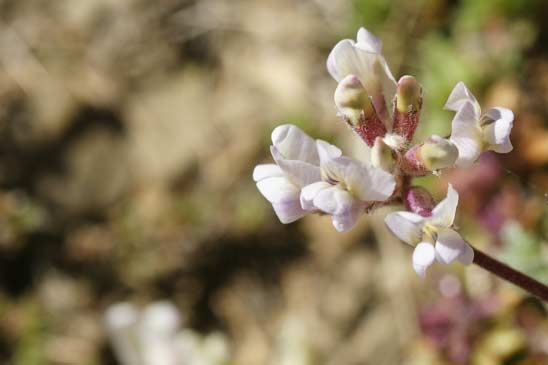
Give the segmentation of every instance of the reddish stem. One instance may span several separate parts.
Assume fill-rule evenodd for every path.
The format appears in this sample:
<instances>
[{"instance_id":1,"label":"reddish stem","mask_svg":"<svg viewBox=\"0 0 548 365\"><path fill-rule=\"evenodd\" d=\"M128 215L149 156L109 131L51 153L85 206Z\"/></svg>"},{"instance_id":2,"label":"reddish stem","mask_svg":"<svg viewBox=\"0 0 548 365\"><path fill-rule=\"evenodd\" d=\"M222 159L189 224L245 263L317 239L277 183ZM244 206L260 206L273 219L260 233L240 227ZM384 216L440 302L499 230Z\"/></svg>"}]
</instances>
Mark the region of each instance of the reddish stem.
<instances>
[{"instance_id":1,"label":"reddish stem","mask_svg":"<svg viewBox=\"0 0 548 365\"><path fill-rule=\"evenodd\" d=\"M483 252L473 247L474 253L474 263L497 276L510 282L545 301L548 302L548 286L524 274L489 256Z\"/></svg>"}]
</instances>

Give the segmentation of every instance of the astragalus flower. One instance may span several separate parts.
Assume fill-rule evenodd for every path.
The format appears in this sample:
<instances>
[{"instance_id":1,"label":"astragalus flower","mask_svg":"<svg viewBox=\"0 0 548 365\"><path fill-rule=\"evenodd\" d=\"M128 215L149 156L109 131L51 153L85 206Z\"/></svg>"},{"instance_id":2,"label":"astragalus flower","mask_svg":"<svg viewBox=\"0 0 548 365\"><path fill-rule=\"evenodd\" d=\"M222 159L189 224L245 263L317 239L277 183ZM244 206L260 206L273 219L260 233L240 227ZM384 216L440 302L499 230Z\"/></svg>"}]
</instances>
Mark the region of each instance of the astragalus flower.
<instances>
[{"instance_id":1,"label":"astragalus flower","mask_svg":"<svg viewBox=\"0 0 548 365\"><path fill-rule=\"evenodd\" d=\"M415 247L413 254L413 267L420 276L424 276L428 267L436 260L446 264L457 260L466 265L474 263L548 301L548 287L521 273L506 266L479 250L469 246L455 230L453 223L458 203L458 193L449 184L447 197L436 205L427 189L413 185L413 178L432 174L439 175L443 169L470 166L485 149L505 154L513 149L509 138L514 118L511 110L496 106L483 115L476 99L462 82L457 84L448 99L445 108L456 112L452 125L452 136L445 138L434 135L423 141L413 143L415 132L420 122L423 103L423 88L417 79L409 75L403 76L396 82L381 52L381 41L364 28L359 28L356 41L345 39L336 44L327 59L327 70L338 83L334 96L337 114L370 148L370 165L342 155L341 150L323 141L316 141L294 126L286 125L276 128L272 135L271 153L276 163L256 166L253 177L260 191L272 205L282 223L290 223L309 213L325 213L331 216L334 227L339 231L347 231L354 226L361 215L383 205L402 202L407 210L389 214L385 221L390 230L401 239Z\"/></svg>"},{"instance_id":2,"label":"astragalus flower","mask_svg":"<svg viewBox=\"0 0 548 365\"><path fill-rule=\"evenodd\" d=\"M287 124L276 127L271 136L272 141L271 152L276 164L263 164L256 166L253 172L253 178L259 190L266 199L271 203L276 214L282 223L290 223L306 215L308 211L302 208L300 202L300 194L303 187L321 180L319 164L319 157L315 141L296 126Z\"/></svg>"},{"instance_id":3,"label":"astragalus flower","mask_svg":"<svg viewBox=\"0 0 548 365\"><path fill-rule=\"evenodd\" d=\"M381 53L382 42L362 26L357 33L357 41L349 39L344 39L337 43L329 55L327 61L327 68L331 76L338 82L340 82L349 75L353 75L359 78L363 87L371 98L376 111L380 118L387 123L392 109L392 99L396 91L396 82L384 58Z\"/></svg>"},{"instance_id":4,"label":"astragalus flower","mask_svg":"<svg viewBox=\"0 0 548 365\"><path fill-rule=\"evenodd\" d=\"M449 185L446 198L436 205L427 218L418 214L402 211L390 213L385 219L388 228L401 240L416 247L413 254L413 267L419 276L424 277L427 268L436 260L448 265L456 259L466 265L472 264L474 253L472 249L456 231L452 229L459 197L457 192Z\"/></svg>"},{"instance_id":5,"label":"astragalus flower","mask_svg":"<svg viewBox=\"0 0 548 365\"><path fill-rule=\"evenodd\" d=\"M333 225L339 231L347 231L355 225L360 215L362 214L376 202L384 201L390 197L394 191L396 184L394 177L389 173L379 168L367 165L350 157L342 156L339 149L323 141L318 140L317 144L320 160L320 165L322 181L316 182L303 188L301 194L301 205L303 209L308 210L317 209L332 216Z\"/></svg>"},{"instance_id":6,"label":"astragalus flower","mask_svg":"<svg viewBox=\"0 0 548 365\"><path fill-rule=\"evenodd\" d=\"M455 164L459 167L469 167L475 162L483 151L490 150L500 153L509 153L513 148L510 139L510 135L513 124L514 116L512 111L503 107L496 107L492 108L486 113L482 115L480 105L474 96L461 81L455 87L449 97L445 105L445 109L456 111L452 124L452 131L450 139L457 147L459 152L459 156Z\"/></svg>"}]
</instances>

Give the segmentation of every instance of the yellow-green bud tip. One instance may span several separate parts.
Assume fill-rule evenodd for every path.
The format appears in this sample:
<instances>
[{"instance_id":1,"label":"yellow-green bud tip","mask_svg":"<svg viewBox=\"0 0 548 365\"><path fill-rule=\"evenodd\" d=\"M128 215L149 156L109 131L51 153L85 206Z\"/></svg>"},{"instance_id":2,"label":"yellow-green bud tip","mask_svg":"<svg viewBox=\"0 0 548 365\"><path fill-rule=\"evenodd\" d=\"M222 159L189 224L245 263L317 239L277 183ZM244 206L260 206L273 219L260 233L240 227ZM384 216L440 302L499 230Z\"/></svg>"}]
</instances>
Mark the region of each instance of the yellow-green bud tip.
<instances>
[{"instance_id":1,"label":"yellow-green bud tip","mask_svg":"<svg viewBox=\"0 0 548 365\"><path fill-rule=\"evenodd\" d=\"M416 112L420 109L422 101L422 87L413 76L406 75L400 78L398 82L397 91L396 98L397 96L397 107L398 111L402 113L406 113L411 105Z\"/></svg>"}]
</instances>

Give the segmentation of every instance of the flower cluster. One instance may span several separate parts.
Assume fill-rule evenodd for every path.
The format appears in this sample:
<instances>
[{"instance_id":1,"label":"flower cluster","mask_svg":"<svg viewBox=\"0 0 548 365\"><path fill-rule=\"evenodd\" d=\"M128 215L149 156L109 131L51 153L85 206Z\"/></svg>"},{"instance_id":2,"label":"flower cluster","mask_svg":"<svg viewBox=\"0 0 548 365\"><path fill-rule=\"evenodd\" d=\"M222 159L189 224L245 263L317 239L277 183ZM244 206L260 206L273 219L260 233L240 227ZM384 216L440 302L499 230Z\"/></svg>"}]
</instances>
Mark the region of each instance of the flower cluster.
<instances>
[{"instance_id":1,"label":"flower cluster","mask_svg":"<svg viewBox=\"0 0 548 365\"><path fill-rule=\"evenodd\" d=\"M293 125L282 125L273 130L271 152L275 164L257 165L252 175L259 190L270 203L282 223L290 223L309 213L329 214L337 231L347 231L355 225L359 217L379 206L403 202L406 210L389 214L385 220L388 227L398 238L414 246L413 267L420 276L424 276L427 267L436 260L446 264L457 260L466 265L473 261L474 251L452 227L458 202L458 193L449 184L447 197L436 205L427 189L410 185L413 177L438 174L444 169L455 167L465 168L471 166L483 151L490 150L500 153L511 152L512 146L509 138L514 117L511 110L496 106L483 115L477 100L462 82L458 83L449 96L445 108L455 112L451 134L447 139L434 134L422 142L413 144L413 137L420 120L422 104L422 87L414 77L406 75L396 81L381 52L382 42L362 27L358 32L356 41L348 39L340 41L333 49L327 59L327 71L339 83L333 95L339 117L371 148L370 160L365 163L343 155L340 149L322 140L315 140Z\"/></svg>"},{"instance_id":2,"label":"flower cluster","mask_svg":"<svg viewBox=\"0 0 548 365\"><path fill-rule=\"evenodd\" d=\"M150 304L142 309L128 302L117 303L108 307L104 316L104 321L111 345L119 363L123 365L224 365L229 363L228 345L224 336L218 333L214 333L203 336L189 329L181 328L182 319L176 307L171 302L163 301Z\"/></svg>"}]
</instances>

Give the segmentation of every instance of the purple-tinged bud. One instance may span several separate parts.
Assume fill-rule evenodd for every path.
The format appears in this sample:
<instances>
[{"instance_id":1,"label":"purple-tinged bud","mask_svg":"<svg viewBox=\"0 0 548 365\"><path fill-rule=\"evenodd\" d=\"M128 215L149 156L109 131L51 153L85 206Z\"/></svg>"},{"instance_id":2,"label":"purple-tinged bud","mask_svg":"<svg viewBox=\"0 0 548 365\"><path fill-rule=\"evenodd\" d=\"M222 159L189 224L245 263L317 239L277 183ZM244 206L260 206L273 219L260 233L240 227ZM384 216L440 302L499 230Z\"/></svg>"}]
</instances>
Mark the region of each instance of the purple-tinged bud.
<instances>
[{"instance_id":1,"label":"purple-tinged bud","mask_svg":"<svg viewBox=\"0 0 548 365\"><path fill-rule=\"evenodd\" d=\"M424 143L414 146L405 153L400 164L401 169L407 174L411 176L423 176L431 172L435 173L440 170L445 168L452 167L458 157L458 150L454 144L449 140L436 135L431 135Z\"/></svg>"},{"instance_id":2,"label":"purple-tinged bud","mask_svg":"<svg viewBox=\"0 0 548 365\"><path fill-rule=\"evenodd\" d=\"M429 171L425 167L420 157L420 149L422 146L422 144L418 144L409 149L402 157L400 163L400 167L403 172L407 175L412 176L423 176L429 174Z\"/></svg>"},{"instance_id":3,"label":"purple-tinged bud","mask_svg":"<svg viewBox=\"0 0 548 365\"><path fill-rule=\"evenodd\" d=\"M372 147L376 138L386 135L386 128L376 112L372 102L358 77L354 75L349 75L340 81L334 94L335 103L339 111L343 116L345 120L360 137L366 142L368 146Z\"/></svg>"},{"instance_id":4,"label":"purple-tinged bud","mask_svg":"<svg viewBox=\"0 0 548 365\"><path fill-rule=\"evenodd\" d=\"M393 132L398 134L405 138L406 141L411 141L420 119L420 112L422 104L422 87L413 76L403 76L398 82L394 108L394 115Z\"/></svg>"},{"instance_id":5,"label":"purple-tinged bud","mask_svg":"<svg viewBox=\"0 0 548 365\"><path fill-rule=\"evenodd\" d=\"M420 215L424 217L428 217L432 215L432 209L434 208L435 204L434 200L430 194L425 188L421 187L410 187L404 194L404 202L407 209L412 212Z\"/></svg>"}]
</instances>

